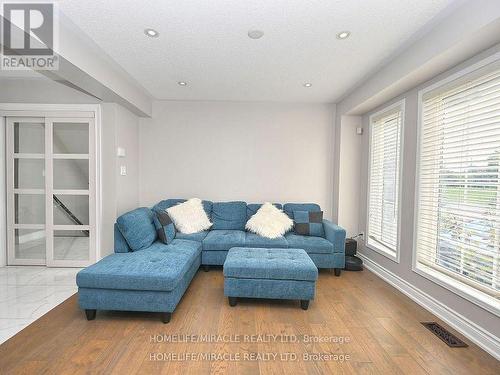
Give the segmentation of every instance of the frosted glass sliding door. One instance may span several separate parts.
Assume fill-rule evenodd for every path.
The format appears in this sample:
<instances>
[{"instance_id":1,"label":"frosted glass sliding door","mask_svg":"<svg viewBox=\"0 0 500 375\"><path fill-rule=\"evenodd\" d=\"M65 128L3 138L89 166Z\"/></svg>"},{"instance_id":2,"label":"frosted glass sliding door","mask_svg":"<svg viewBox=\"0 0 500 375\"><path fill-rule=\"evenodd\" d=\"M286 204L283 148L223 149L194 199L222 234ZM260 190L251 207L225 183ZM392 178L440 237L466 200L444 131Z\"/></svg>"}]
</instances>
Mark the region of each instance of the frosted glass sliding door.
<instances>
[{"instance_id":1,"label":"frosted glass sliding door","mask_svg":"<svg viewBox=\"0 0 500 375\"><path fill-rule=\"evenodd\" d=\"M8 262L13 265L36 264L51 266L79 267L95 262L96 223L95 184L95 131L94 120L90 118L21 118L11 117L7 119L8 229Z\"/></svg>"}]
</instances>

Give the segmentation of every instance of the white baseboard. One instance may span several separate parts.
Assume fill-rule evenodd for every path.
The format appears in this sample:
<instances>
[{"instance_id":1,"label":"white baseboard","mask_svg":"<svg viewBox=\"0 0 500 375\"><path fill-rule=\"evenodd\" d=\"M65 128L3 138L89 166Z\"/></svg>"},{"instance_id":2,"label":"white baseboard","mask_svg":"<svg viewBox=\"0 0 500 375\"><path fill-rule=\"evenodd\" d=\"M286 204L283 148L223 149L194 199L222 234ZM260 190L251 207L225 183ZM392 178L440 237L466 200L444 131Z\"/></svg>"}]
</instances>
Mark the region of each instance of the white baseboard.
<instances>
[{"instance_id":1,"label":"white baseboard","mask_svg":"<svg viewBox=\"0 0 500 375\"><path fill-rule=\"evenodd\" d=\"M462 334L477 345L500 361L500 339L468 319L414 286L395 274L387 270L372 260L360 253L356 254L362 258L366 268L393 286L421 306L432 313L445 322L454 329Z\"/></svg>"}]
</instances>

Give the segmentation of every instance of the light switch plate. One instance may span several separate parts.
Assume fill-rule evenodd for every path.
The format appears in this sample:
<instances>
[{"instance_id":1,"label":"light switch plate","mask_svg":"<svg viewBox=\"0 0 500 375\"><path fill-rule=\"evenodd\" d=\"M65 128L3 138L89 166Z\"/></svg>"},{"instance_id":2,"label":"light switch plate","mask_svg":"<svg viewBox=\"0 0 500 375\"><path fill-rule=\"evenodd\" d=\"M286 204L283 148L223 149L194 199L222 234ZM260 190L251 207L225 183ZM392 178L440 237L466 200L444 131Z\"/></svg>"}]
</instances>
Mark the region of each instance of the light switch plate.
<instances>
[{"instance_id":1,"label":"light switch plate","mask_svg":"<svg viewBox=\"0 0 500 375\"><path fill-rule=\"evenodd\" d=\"M120 166L120 175L122 176L126 176L127 174L126 166Z\"/></svg>"},{"instance_id":2,"label":"light switch plate","mask_svg":"<svg viewBox=\"0 0 500 375\"><path fill-rule=\"evenodd\" d=\"M362 135L363 133L363 128L361 127L357 127L356 130L356 134L358 135Z\"/></svg>"}]
</instances>

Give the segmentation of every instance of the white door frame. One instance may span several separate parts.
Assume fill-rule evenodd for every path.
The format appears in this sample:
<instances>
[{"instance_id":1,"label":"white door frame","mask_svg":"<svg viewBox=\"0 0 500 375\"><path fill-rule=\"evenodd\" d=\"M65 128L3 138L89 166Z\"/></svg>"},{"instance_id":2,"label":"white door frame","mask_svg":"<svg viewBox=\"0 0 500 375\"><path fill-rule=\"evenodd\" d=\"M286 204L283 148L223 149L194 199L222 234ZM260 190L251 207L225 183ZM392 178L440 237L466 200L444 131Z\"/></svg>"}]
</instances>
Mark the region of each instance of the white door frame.
<instances>
[{"instance_id":1,"label":"white door frame","mask_svg":"<svg viewBox=\"0 0 500 375\"><path fill-rule=\"evenodd\" d=\"M93 139L93 147L89 148L89 153L94 151L95 159L92 167L88 168L93 170L95 185L90 187L95 193L94 200L90 202L95 208L95 210L90 210L90 215L94 215L93 219L95 224L94 238L91 238L93 251L89 254L91 259L86 263L91 264L100 258L99 245L100 247L102 212L101 193L101 105L85 104L49 104L27 103L0 103L0 124L6 125L5 117L9 116L32 117L50 117L93 118L95 131ZM64 264L55 261L51 266L69 266L82 267L82 262L72 265L64 260ZM3 195L0 199L5 208L7 206L7 195ZM5 249L5 259L7 264L7 253ZM10 233L5 227L6 235ZM6 171L5 178L8 172Z\"/></svg>"},{"instance_id":2,"label":"white door frame","mask_svg":"<svg viewBox=\"0 0 500 375\"><path fill-rule=\"evenodd\" d=\"M0 164L0 233L0 250L0 260L0 267L7 265L7 244L6 237L7 233L6 204L6 173L5 166L6 168L5 129L6 131L5 121L4 117L0 116L0 151L1 155L0 160L3 160Z\"/></svg>"}]
</instances>

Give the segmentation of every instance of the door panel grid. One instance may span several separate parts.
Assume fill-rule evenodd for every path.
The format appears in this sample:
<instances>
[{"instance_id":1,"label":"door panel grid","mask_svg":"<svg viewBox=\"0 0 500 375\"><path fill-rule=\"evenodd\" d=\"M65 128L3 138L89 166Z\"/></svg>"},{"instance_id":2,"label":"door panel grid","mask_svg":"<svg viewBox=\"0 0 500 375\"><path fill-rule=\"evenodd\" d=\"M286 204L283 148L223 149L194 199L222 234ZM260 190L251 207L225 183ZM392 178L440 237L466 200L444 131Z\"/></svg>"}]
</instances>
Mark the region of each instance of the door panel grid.
<instances>
[{"instance_id":1,"label":"door panel grid","mask_svg":"<svg viewBox=\"0 0 500 375\"><path fill-rule=\"evenodd\" d=\"M8 251L9 265L38 265L80 267L93 263L96 258L96 221L95 182L96 178L95 159L95 126L94 119L81 117L69 118L31 118L9 117L7 121L7 167Z\"/></svg>"}]
</instances>

